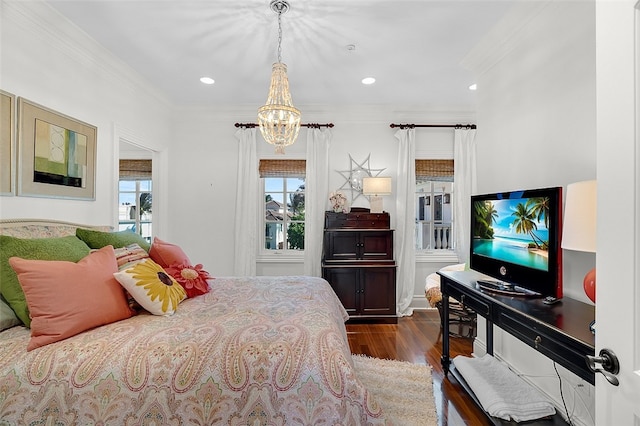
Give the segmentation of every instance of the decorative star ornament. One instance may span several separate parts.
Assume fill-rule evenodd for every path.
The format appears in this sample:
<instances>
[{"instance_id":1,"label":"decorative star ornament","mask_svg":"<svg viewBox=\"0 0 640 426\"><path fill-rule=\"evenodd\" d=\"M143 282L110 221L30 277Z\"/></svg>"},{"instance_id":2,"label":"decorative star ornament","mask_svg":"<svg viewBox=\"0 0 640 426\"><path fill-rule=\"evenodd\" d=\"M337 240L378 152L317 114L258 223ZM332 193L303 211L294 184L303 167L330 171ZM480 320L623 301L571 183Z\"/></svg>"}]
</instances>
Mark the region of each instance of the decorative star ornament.
<instances>
[{"instance_id":1,"label":"decorative star ornament","mask_svg":"<svg viewBox=\"0 0 640 426\"><path fill-rule=\"evenodd\" d=\"M354 160L349 153L350 165L350 170L336 171L345 178L345 181L339 189L349 189L351 192L351 202L355 201L362 193L362 179L366 177L377 177L386 168L378 169L372 169L370 166L370 153L366 158L366 159L359 163Z\"/></svg>"}]
</instances>

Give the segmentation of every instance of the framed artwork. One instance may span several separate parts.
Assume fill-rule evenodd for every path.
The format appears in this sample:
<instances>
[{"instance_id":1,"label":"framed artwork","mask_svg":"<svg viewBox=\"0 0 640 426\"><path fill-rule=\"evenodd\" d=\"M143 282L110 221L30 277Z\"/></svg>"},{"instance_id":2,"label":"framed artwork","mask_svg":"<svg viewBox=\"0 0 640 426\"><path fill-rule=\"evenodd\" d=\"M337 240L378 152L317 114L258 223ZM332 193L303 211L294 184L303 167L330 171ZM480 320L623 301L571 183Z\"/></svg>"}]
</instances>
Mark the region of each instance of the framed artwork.
<instances>
[{"instance_id":1,"label":"framed artwork","mask_svg":"<svg viewBox=\"0 0 640 426\"><path fill-rule=\"evenodd\" d=\"M97 127L67 116L22 98L18 98L18 118L19 122L18 135L18 195L25 196L95 200L96 149Z\"/></svg>"},{"instance_id":2,"label":"framed artwork","mask_svg":"<svg viewBox=\"0 0 640 426\"><path fill-rule=\"evenodd\" d=\"M0 195L13 195L15 191L15 118L16 98L13 94L0 90Z\"/></svg>"}]
</instances>

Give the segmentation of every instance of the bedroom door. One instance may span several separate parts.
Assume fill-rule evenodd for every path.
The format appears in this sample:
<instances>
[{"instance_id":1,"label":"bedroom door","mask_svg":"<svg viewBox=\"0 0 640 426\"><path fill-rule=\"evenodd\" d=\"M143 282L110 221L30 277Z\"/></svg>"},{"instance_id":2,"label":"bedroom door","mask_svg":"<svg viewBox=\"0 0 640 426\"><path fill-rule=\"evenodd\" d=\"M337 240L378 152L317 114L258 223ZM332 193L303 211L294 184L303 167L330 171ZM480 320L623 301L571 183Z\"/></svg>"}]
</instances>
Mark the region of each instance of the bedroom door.
<instances>
[{"instance_id":1,"label":"bedroom door","mask_svg":"<svg viewBox=\"0 0 640 426\"><path fill-rule=\"evenodd\" d=\"M600 374L596 374L596 425L640 425L640 318L640 116L640 3L636 0L604 1L596 1L596 71L597 166L598 196L597 238L596 354L604 348L612 350L619 360L620 371L616 376L620 385L614 386Z\"/></svg>"}]
</instances>

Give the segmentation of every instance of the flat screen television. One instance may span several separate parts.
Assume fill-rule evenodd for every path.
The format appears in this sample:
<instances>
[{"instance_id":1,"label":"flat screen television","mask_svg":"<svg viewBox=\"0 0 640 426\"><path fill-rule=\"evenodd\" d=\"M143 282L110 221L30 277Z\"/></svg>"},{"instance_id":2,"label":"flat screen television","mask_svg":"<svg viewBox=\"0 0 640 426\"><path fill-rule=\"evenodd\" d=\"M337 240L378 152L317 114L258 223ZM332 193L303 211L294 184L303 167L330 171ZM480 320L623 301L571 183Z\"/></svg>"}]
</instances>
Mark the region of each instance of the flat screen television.
<instances>
[{"instance_id":1,"label":"flat screen television","mask_svg":"<svg viewBox=\"0 0 640 426\"><path fill-rule=\"evenodd\" d=\"M494 279L491 280L479 280L478 285L485 290L510 293L518 295L562 297L562 252L561 248L562 204L562 187L544 188L477 195L471 196L471 225L470 268Z\"/></svg>"}]
</instances>

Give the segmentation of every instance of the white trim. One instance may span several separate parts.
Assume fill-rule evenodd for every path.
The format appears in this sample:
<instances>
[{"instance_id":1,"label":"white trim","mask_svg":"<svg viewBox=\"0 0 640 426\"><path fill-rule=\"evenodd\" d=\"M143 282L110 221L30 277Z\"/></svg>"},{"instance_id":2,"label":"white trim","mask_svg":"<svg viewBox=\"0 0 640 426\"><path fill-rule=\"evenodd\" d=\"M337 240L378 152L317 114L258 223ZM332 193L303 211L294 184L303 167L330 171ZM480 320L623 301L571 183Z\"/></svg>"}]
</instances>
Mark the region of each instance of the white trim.
<instances>
[{"instance_id":1,"label":"white trim","mask_svg":"<svg viewBox=\"0 0 640 426\"><path fill-rule=\"evenodd\" d=\"M257 263L300 263L300 264L304 263L304 252L298 253L284 254L281 252L275 252L267 254L262 254L257 257Z\"/></svg>"},{"instance_id":2,"label":"white trim","mask_svg":"<svg viewBox=\"0 0 640 426\"><path fill-rule=\"evenodd\" d=\"M436 250L438 251L424 252L416 252L415 259L416 263L459 263L458 257L454 250Z\"/></svg>"}]
</instances>

